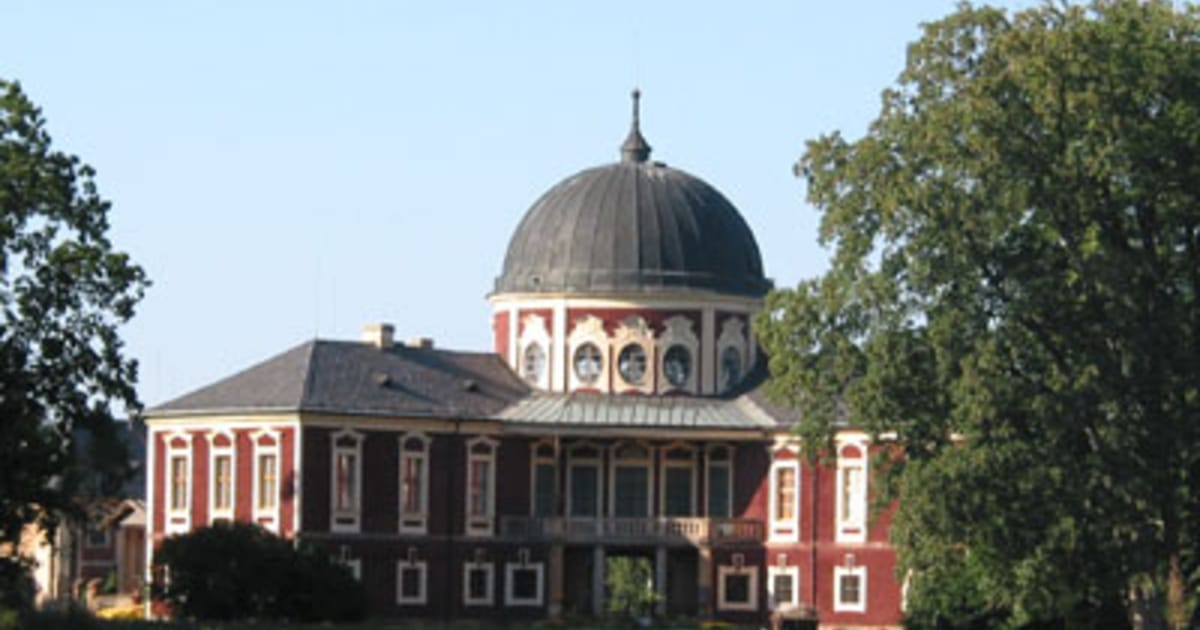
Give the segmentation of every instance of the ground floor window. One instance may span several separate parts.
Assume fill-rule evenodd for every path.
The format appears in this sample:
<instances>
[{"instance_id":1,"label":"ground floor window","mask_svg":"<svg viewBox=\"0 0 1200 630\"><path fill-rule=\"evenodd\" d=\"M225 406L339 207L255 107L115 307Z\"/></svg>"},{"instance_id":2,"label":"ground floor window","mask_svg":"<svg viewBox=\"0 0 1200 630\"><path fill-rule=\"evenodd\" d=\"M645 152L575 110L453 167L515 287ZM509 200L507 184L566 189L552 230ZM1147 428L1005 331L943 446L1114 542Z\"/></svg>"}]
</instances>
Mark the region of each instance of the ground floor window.
<instances>
[{"instance_id":1,"label":"ground floor window","mask_svg":"<svg viewBox=\"0 0 1200 630\"><path fill-rule=\"evenodd\" d=\"M505 579L505 604L511 606L541 606L543 602L543 596L544 572L542 563L507 563Z\"/></svg>"},{"instance_id":2,"label":"ground floor window","mask_svg":"<svg viewBox=\"0 0 1200 630\"><path fill-rule=\"evenodd\" d=\"M736 565L730 566L719 566L718 571L717 593L718 597L718 609L736 611L757 611L758 577L757 567Z\"/></svg>"},{"instance_id":3,"label":"ground floor window","mask_svg":"<svg viewBox=\"0 0 1200 630\"><path fill-rule=\"evenodd\" d=\"M425 562L419 561L404 560L397 563L397 603L403 605L424 605L427 600L427 566Z\"/></svg>"},{"instance_id":4,"label":"ground floor window","mask_svg":"<svg viewBox=\"0 0 1200 630\"><path fill-rule=\"evenodd\" d=\"M867 596L867 578L866 567L862 566L855 567L834 567L835 597L834 610L841 612L865 612Z\"/></svg>"},{"instance_id":5,"label":"ground floor window","mask_svg":"<svg viewBox=\"0 0 1200 630\"><path fill-rule=\"evenodd\" d=\"M464 589L463 601L465 606L489 606L493 604L493 567L491 563L467 562L464 566L464 575L463 579Z\"/></svg>"},{"instance_id":6,"label":"ground floor window","mask_svg":"<svg viewBox=\"0 0 1200 630\"><path fill-rule=\"evenodd\" d=\"M773 566L768 568L768 596L771 609L776 610L785 610L799 607L799 566Z\"/></svg>"}]
</instances>

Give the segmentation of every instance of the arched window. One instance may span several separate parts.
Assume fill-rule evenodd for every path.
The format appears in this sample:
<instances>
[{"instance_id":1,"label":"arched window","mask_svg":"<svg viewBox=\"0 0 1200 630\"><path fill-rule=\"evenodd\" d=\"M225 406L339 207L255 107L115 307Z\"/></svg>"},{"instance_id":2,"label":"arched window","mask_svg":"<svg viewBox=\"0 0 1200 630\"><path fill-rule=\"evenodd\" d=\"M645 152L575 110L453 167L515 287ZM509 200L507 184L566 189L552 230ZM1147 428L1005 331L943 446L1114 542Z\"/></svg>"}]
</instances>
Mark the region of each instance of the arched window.
<instances>
[{"instance_id":1,"label":"arched window","mask_svg":"<svg viewBox=\"0 0 1200 630\"><path fill-rule=\"evenodd\" d=\"M653 333L646 321L641 316L630 316L621 321L613 336L613 347L618 349L616 358L619 390L646 393L654 393L656 386L657 369L652 369L654 359L651 355L655 347L655 341Z\"/></svg>"},{"instance_id":2,"label":"arched window","mask_svg":"<svg viewBox=\"0 0 1200 630\"><path fill-rule=\"evenodd\" d=\"M652 450L644 444L623 442L612 447L610 467L611 490L610 501L610 515L620 518L645 518L651 515L652 507L651 488Z\"/></svg>"},{"instance_id":3,"label":"arched window","mask_svg":"<svg viewBox=\"0 0 1200 630\"><path fill-rule=\"evenodd\" d=\"M466 531L468 535L492 535L495 512L494 499L495 494L496 442L483 436L467 441L467 464Z\"/></svg>"},{"instance_id":4,"label":"arched window","mask_svg":"<svg viewBox=\"0 0 1200 630\"><path fill-rule=\"evenodd\" d=\"M663 332L658 341L660 351L658 392L679 392L696 393L698 388L699 356L699 340L693 331L693 320L685 316L674 316L665 320Z\"/></svg>"},{"instance_id":5,"label":"arched window","mask_svg":"<svg viewBox=\"0 0 1200 630\"><path fill-rule=\"evenodd\" d=\"M609 392L608 367L609 340L602 320L589 314L575 321L568 340L571 356L571 368L568 378L568 390L582 389Z\"/></svg>"},{"instance_id":6,"label":"arched window","mask_svg":"<svg viewBox=\"0 0 1200 630\"><path fill-rule=\"evenodd\" d=\"M359 532L361 515L362 469L362 446L363 434L346 429L332 434L331 463L331 531L338 532ZM261 475L276 475L276 465L273 461L270 465L260 464ZM259 497L272 496L277 490L260 490ZM269 485L274 486L276 481L264 482L260 476L260 486ZM260 455L256 460L262 460L264 456ZM261 499L255 503L261 504Z\"/></svg>"},{"instance_id":7,"label":"arched window","mask_svg":"<svg viewBox=\"0 0 1200 630\"><path fill-rule=\"evenodd\" d=\"M551 337L544 317L530 314L522 318L517 363L514 367L522 378L531 385L543 390L550 390L550 372L554 367L554 361L548 350L551 346Z\"/></svg>"},{"instance_id":8,"label":"arched window","mask_svg":"<svg viewBox=\"0 0 1200 630\"><path fill-rule=\"evenodd\" d=\"M866 540L866 529L868 492L867 485L867 453L865 440L842 444L838 447L837 470L837 504L836 508L837 528L837 542L862 542Z\"/></svg>"},{"instance_id":9,"label":"arched window","mask_svg":"<svg viewBox=\"0 0 1200 630\"><path fill-rule=\"evenodd\" d=\"M642 386L646 383L647 359L645 348L639 343L629 343L622 348L618 357L618 372L627 385L636 386Z\"/></svg>"},{"instance_id":10,"label":"arched window","mask_svg":"<svg viewBox=\"0 0 1200 630\"><path fill-rule=\"evenodd\" d=\"M429 437L421 433L407 433L399 437L399 482L400 486L399 532L404 533L423 533L427 531L428 508L429 500L428 493L430 469L429 462Z\"/></svg>"}]
</instances>

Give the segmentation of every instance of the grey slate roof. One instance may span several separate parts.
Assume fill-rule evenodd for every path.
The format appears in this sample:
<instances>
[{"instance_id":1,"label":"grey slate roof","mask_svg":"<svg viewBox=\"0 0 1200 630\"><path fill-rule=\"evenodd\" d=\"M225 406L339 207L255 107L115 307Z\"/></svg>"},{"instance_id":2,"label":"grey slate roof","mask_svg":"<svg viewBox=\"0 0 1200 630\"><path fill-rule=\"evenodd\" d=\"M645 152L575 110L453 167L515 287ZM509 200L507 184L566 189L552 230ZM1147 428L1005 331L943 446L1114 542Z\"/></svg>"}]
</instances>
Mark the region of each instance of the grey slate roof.
<instances>
[{"instance_id":1,"label":"grey slate roof","mask_svg":"<svg viewBox=\"0 0 1200 630\"><path fill-rule=\"evenodd\" d=\"M385 350L360 342L312 340L208 386L150 409L149 416L227 412L300 411L395 416L426 416L470 419L487 418L530 393L528 388L495 354L459 352L398 346Z\"/></svg>"},{"instance_id":2,"label":"grey slate roof","mask_svg":"<svg viewBox=\"0 0 1200 630\"><path fill-rule=\"evenodd\" d=\"M779 426L776 420L746 396L731 399L682 396L634 396L579 393L561 394L536 394L511 406L498 415L501 420L508 423L568 427L600 428L605 427L638 428L754 429L772 429Z\"/></svg>"},{"instance_id":3,"label":"grey slate roof","mask_svg":"<svg viewBox=\"0 0 1200 630\"><path fill-rule=\"evenodd\" d=\"M761 363L747 378L740 390L729 397L608 395L588 393L534 393L496 354L459 352L398 346L385 350L360 342L314 340L303 344L224 379L149 410L148 416L306 411L335 414L479 420L492 420L515 425L595 428L622 427L761 430L789 426L795 418L766 402L759 387L766 373Z\"/></svg>"}]
</instances>

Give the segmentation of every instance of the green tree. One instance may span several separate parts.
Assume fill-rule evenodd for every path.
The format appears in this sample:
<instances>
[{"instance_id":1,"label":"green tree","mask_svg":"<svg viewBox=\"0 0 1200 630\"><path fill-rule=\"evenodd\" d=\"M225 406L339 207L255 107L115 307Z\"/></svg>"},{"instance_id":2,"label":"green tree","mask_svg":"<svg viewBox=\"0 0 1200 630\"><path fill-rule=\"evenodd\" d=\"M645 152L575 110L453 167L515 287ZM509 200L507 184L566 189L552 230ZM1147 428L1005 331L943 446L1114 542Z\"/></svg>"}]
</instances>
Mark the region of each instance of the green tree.
<instances>
[{"instance_id":1,"label":"green tree","mask_svg":"<svg viewBox=\"0 0 1200 630\"><path fill-rule=\"evenodd\" d=\"M157 587L162 596L184 617L209 620L256 619L286 619L302 621L350 620L361 619L366 611L366 592L344 566L337 564L325 550L309 544L296 545L256 525L244 523L219 523L165 540L156 558L169 567L170 579Z\"/></svg>"},{"instance_id":2,"label":"green tree","mask_svg":"<svg viewBox=\"0 0 1200 630\"><path fill-rule=\"evenodd\" d=\"M915 625L1019 625L1057 619L1085 625L1099 623L1114 611L1140 627L1196 625L1200 507L1200 71L1200 21L1195 6L1176 8L1169 3L1100 0L1086 6L1050 4L1016 13L968 6L924 28L896 85L884 91L881 111L862 138L851 142L834 132L809 143L796 171L807 179L808 198L822 213L820 241L832 249L831 267L823 276L771 295L757 324L770 357L772 394L805 412L800 429L810 456L829 448L831 433L848 422L894 444L874 480L878 504L900 501L891 534L900 554L900 575L910 578L910 621Z\"/></svg>"},{"instance_id":3,"label":"green tree","mask_svg":"<svg viewBox=\"0 0 1200 630\"><path fill-rule=\"evenodd\" d=\"M70 513L80 489L106 490L122 480L128 461L114 428L114 404L131 413L140 409L135 391L136 363L124 355L117 328L131 318L147 284L144 272L125 255L115 250L107 237L109 203L98 196L93 171L76 157L53 150L41 113L15 83L0 80L0 463L0 544L15 544L27 523L52 528L60 515ZM26 567L20 557L0 557L0 607L27 606ZM73 437L78 428L91 433L88 470L81 467Z\"/></svg>"},{"instance_id":4,"label":"green tree","mask_svg":"<svg viewBox=\"0 0 1200 630\"><path fill-rule=\"evenodd\" d=\"M605 579L607 594L607 608L610 613L633 619L640 619L650 616L654 605L661 599L653 584L653 568L649 558L634 556L615 556L607 559L605 569Z\"/></svg>"}]
</instances>

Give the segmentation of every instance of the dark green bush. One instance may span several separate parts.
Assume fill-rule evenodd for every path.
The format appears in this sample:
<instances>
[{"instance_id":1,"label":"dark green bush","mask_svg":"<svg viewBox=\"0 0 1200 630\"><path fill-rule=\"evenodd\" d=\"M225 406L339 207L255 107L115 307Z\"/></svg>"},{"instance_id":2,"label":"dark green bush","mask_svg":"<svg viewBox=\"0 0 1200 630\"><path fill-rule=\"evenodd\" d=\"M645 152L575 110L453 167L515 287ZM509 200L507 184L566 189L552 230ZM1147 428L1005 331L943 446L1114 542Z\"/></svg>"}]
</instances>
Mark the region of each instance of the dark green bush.
<instances>
[{"instance_id":1,"label":"dark green bush","mask_svg":"<svg viewBox=\"0 0 1200 630\"><path fill-rule=\"evenodd\" d=\"M363 589L346 568L333 562L329 556L318 548L302 544L298 546L255 525L241 523L219 524L165 540L157 559L168 567L167 578L156 585L156 590L178 615L189 618L212 620L243 619L313 621L344 621L361 619L365 613L366 599Z\"/></svg>"}]
</instances>

